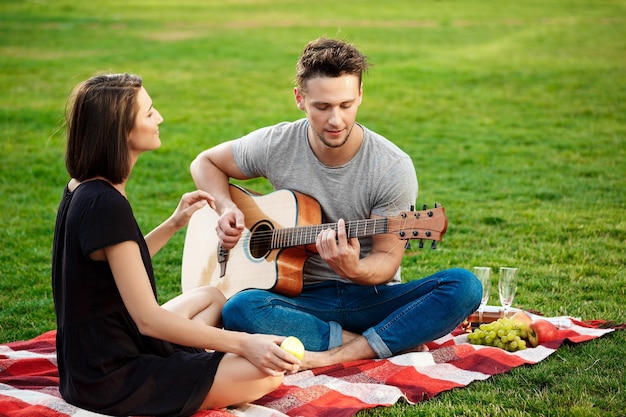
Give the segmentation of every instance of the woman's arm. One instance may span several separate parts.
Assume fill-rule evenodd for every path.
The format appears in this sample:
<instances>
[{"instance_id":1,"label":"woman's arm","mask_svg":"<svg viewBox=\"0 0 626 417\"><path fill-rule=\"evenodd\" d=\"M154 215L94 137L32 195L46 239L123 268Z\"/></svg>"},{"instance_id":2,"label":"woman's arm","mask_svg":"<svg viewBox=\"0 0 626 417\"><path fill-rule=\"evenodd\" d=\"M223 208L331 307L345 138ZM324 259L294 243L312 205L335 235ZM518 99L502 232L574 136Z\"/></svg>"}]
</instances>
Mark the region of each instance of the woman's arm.
<instances>
[{"instance_id":1,"label":"woman's arm","mask_svg":"<svg viewBox=\"0 0 626 417\"><path fill-rule=\"evenodd\" d=\"M151 258L163 247L176 232L187 225L194 212L208 204L213 208L215 208L214 198L208 193L201 190L184 194L181 199L174 213L165 221L149 233L145 238Z\"/></svg>"},{"instance_id":2,"label":"woman's arm","mask_svg":"<svg viewBox=\"0 0 626 417\"><path fill-rule=\"evenodd\" d=\"M148 276L142 261L138 244L133 241L127 241L105 248L104 252L109 263L117 286L124 303L140 332L144 335L186 346L232 353L242 356L269 375L276 375L282 372L297 370L297 360L278 347L284 337L280 336L264 335L255 335L225 330L204 324L199 321L191 320L159 306L154 297Z\"/></svg>"}]
</instances>

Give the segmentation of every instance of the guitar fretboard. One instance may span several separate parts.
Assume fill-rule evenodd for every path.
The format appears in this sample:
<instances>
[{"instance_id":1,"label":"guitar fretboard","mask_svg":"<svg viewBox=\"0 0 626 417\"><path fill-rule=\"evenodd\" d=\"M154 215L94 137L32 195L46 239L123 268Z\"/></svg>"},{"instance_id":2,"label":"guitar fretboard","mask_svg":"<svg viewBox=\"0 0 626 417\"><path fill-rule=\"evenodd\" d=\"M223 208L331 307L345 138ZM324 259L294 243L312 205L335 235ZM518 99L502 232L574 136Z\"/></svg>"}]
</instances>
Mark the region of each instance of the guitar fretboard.
<instances>
[{"instance_id":1,"label":"guitar fretboard","mask_svg":"<svg viewBox=\"0 0 626 417\"><path fill-rule=\"evenodd\" d=\"M330 228L337 231L337 223L328 223L326 224L276 229L271 231L271 237L270 248L274 249L297 246L306 245L315 243L318 235L324 230ZM383 234L388 232L388 218L381 218L379 219L370 219L346 222L346 227L348 238L357 238L379 234Z\"/></svg>"}]
</instances>

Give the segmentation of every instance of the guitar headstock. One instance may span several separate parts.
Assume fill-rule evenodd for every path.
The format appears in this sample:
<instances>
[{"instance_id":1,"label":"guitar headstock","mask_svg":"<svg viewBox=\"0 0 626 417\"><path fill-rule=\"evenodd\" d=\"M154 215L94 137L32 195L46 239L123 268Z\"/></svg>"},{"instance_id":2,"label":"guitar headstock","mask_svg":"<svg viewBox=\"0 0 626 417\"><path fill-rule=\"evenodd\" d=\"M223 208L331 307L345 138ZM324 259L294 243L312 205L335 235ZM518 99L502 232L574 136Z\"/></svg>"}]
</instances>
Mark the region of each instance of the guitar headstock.
<instances>
[{"instance_id":1,"label":"guitar headstock","mask_svg":"<svg viewBox=\"0 0 626 417\"><path fill-rule=\"evenodd\" d=\"M394 217L388 218L388 232L394 234L403 240L419 239L421 248L423 245L423 240L428 240L433 241L432 249L436 247L435 241L441 241L447 229L448 223L444 207L435 203L435 207L429 209L424 206L423 210L419 211L405 211Z\"/></svg>"}]
</instances>

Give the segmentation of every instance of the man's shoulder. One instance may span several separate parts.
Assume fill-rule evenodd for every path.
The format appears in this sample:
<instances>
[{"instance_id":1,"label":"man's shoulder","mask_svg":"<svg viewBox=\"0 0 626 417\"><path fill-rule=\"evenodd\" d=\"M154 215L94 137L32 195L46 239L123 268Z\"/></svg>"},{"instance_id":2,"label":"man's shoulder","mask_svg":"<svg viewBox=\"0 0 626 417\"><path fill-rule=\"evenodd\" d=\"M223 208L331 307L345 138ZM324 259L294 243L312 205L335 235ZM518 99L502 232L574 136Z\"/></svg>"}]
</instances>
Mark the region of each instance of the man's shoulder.
<instances>
[{"instance_id":1,"label":"man's shoulder","mask_svg":"<svg viewBox=\"0 0 626 417\"><path fill-rule=\"evenodd\" d=\"M265 126L251 132L241 139L250 139L254 138L261 139L273 139L286 137L289 138L293 136L297 136L299 132L306 128L307 119L301 119L294 121L285 121L277 123L273 125Z\"/></svg>"},{"instance_id":2,"label":"man's shoulder","mask_svg":"<svg viewBox=\"0 0 626 417\"><path fill-rule=\"evenodd\" d=\"M298 131L302 129L308 123L306 118L302 118L294 121L286 121L280 122L268 128L274 131L281 133L288 133L294 131Z\"/></svg>"},{"instance_id":3,"label":"man's shoulder","mask_svg":"<svg viewBox=\"0 0 626 417\"><path fill-rule=\"evenodd\" d=\"M301 128L304 124L306 124L308 119L305 118L292 121L283 121L275 123L276 124L266 126L259 129L258 130L282 131L286 130L295 129Z\"/></svg>"},{"instance_id":4,"label":"man's shoulder","mask_svg":"<svg viewBox=\"0 0 626 417\"><path fill-rule=\"evenodd\" d=\"M365 140L368 145L374 147L377 151L390 156L390 157L403 158L410 158L408 154L397 145L390 140L386 137L362 125L359 125L363 128Z\"/></svg>"}]
</instances>

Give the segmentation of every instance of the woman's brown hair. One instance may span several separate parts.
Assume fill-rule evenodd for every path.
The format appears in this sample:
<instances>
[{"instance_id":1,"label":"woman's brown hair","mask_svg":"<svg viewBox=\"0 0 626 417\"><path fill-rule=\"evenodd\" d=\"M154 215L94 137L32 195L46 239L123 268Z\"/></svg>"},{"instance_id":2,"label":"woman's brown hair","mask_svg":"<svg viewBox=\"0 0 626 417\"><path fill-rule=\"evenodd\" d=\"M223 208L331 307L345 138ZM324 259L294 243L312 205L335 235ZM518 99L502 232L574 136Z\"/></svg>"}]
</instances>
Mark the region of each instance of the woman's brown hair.
<instances>
[{"instance_id":1,"label":"woman's brown hair","mask_svg":"<svg viewBox=\"0 0 626 417\"><path fill-rule=\"evenodd\" d=\"M119 184L128 178L131 170L128 143L128 136L134 126L138 110L137 96L142 86L142 80L139 76L126 74L109 74L95 76L83 82L76 87L68 102L67 127L68 125L66 155L65 159L67 171L71 177L81 181L100 176L115 184Z\"/></svg>"}]
</instances>

